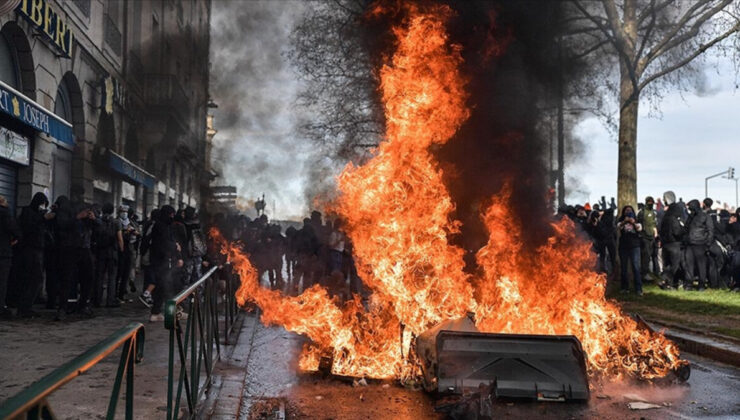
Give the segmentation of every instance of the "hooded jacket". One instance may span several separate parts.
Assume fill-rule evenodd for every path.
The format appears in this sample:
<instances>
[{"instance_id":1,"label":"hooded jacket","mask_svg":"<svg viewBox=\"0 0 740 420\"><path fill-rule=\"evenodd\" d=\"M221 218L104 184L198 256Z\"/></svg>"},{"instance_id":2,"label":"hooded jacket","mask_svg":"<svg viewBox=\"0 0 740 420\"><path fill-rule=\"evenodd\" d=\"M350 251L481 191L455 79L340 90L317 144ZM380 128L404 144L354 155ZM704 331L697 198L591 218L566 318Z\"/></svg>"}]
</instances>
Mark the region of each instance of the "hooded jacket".
<instances>
[{"instance_id":1,"label":"hooded jacket","mask_svg":"<svg viewBox=\"0 0 740 420\"><path fill-rule=\"evenodd\" d=\"M173 218L168 216L176 211L170 206L163 206L159 214L159 220L153 225L150 251L150 260L152 265L158 265L171 262L178 257L177 244L175 237Z\"/></svg>"},{"instance_id":2,"label":"hooded jacket","mask_svg":"<svg viewBox=\"0 0 740 420\"><path fill-rule=\"evenodd\" d=\"M26 249L44 250L46 238L48 227L44 216L46 212L40 209L41 206L49 203L43 192L37 192L33 197L29 205L23 208L19 219L19 223L23 238L21 242L21 246Z\"/></svg>"},{"instance_id":3,"label":"hooded jacket","mask_svg":"<svg viewBox=\"0 0 740 420\"><path fill-rule=\"evenodd\" d=\"M666 244L676 243L682 241L686 231L683 220L683 210L676 204L671 204L665 212L662 218L659 229L659 233L661 241Z\"/></svg>"},{"instance_id":4,"label":"hooded jacket","mask_svg":"<svg viewBox=\"0 0 740 420\"><path fill-rule=\"evenodd\" d=\"M687 242L691 245L701 245L708 246L713 242L714 228L711 218L702 210L698 200L692 200L688 203L688 207L690 214L687 222L688 230Z\"/></svg>"},{"instance_id":5,"label":"hooded jacket","mask_svg":"<svg viewBox=\"0 0 740 420\"><path fill-rule=\"evenodd\" d=\"M17 226L15 221L9 209L4 206L0 206L0 258L8 258L12 257L12 253L11 241L14 239L18 239L21 237L21 233Z\"/></svg>"}]
</instances>

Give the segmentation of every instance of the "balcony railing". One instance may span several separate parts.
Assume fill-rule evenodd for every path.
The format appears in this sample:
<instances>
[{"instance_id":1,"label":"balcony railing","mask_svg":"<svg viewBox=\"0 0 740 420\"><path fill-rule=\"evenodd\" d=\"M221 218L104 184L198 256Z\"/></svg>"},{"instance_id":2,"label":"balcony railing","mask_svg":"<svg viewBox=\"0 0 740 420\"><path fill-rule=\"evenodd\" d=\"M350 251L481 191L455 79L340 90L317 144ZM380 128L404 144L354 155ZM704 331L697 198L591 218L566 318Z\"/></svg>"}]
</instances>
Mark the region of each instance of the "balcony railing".
<instances>
[{"instance_id":1,"label":"balcony railing","mask_svg":"<svg viewBox=\"0 0 740 420\"><path fill-rule=\"evenodd\" d=\"M144 79L144 99L146 103L155 112L162 112L167 113L176 118L185 130L187 130L190 110L190 104L184 90L175 76L170 74L145 74Z\"/></svg>"}]
</instances>

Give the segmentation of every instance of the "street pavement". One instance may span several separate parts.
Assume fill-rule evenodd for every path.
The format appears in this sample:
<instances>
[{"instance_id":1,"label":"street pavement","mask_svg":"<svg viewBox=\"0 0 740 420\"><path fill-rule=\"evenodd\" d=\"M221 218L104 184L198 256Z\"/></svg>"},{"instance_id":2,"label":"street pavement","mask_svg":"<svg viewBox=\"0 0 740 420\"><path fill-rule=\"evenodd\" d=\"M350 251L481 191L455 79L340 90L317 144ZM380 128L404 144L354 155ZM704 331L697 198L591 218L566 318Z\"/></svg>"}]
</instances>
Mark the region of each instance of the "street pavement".
<instances>
[{"instance_id":1,"label":"street pavement","mask_svg":"<svg viewBox=\"0 0 740 420\"><path fill-rule=\"evenodd\" d=\"M252 340L242 401L239 417L246 419L257 410L264 410L265 405L282 405L288 417L347 419L408 418L444 418L434 411L435 400L424 392L410 390L392 382L371 381L367 386L353 386L351 382L297 373L296 361L304 339L279 327L268 327L258 324ZM518 418L524 419L541 418L661 419L666 418L690 419L699 418L740 418L740 400L738 390L740 383L740 369L697 356L683 354L692 364L692 374L687 384L660 387L646 384L632 385L608 383L594 385L590 401L586 404L545 403L513 401L496 402L493 407L494 417ZM649 410L630 410L628 402L642 401L660 406Z\"/></svg>"},{"instance_id":2,"label":"street pavement","mask_svg":"<svg viewBox=\"0 0 740 420\"><path fill-rule=\"evenodd\" d=\"M305 339L278 327L265 327L250 314L245 317L234 346L224 351L224 360L218 364L212 397L202 405L209 410L200 417L213 419L246 418L269 405L282 406L288 417L347 419L365 418L442 418L434 411L435 399L423 392L407 389L391 381L369 381L368 386L354 386L348 381L298 373L296 360ZM74 319L61 323L52 321L53 311L44 312L40 320L0 322L0 401L5 400L130 322L139 321L145 323L146 337L144 360L136 366L135 385L135 419L163 418L166 407L166 389L168 336L163 323L148 324L148 310L136 301L118 309L99 309L96 317L91 319ZM586 404L496 402L493 415L515 418L733 418L740 418L740 369L687 353L683 356L692 362L692 373L687 385L666 387L607 384L594 386L591 400ZM51 407L60 418L79 419L104 418L121 351L116 351L85 374L73 380L54 393L49 399ZM638 400L656 404L661 408L642 411L629 410L626 403ZM123 392L116 412L123 417Z\"/></svg>"},{"instance_id":3,"label":"street pavement","mask_svg":"<svg viewBox=\"0 0 740 420\"><path fill-rule=\"evenodd\" d=\"M96 316L91 319L81 319L71 315L66 322L53 322L54 311L43 311L40 319L5 321L0 322L0 391L0 401L3 401L72 359L130 322L143 322L146 335L143 361L135 366L135 418L163 418L165 414L168 352L168 333L163 322L148 323L149 310L136 300L115 309L102 308L96 310ZM99 419L105 416L121 354L121 350L116 350L84 374L72 380L51 395L49 401L52 410L62 419ZM125 387L123 386L116 416L123 419Z\"/></svg>"}]
</instances>

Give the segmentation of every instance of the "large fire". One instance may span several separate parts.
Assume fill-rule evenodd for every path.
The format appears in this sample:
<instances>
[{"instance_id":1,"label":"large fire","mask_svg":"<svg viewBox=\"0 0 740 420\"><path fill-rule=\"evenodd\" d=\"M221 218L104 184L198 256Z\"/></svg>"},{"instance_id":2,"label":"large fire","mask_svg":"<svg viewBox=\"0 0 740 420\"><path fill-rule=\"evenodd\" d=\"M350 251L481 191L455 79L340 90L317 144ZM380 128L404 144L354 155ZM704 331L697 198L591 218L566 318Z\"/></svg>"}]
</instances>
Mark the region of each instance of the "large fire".
<instances>
[{"instance_id":1,"label":"large fire","mask_svg":"<svg viewBox=\"0 0 740 420\"><path fill-rule=\"evenodd\" d=\"M256 272L238 244L229 244L215 230L211 233L241 277L241 286L237 292L238 303L254 302L261 308L263 321L309 337L312 344L305 347L299 365L304 369L315 370L323 353L332 352L334 374L382 378L406 378L419 372L409 353L413 337L444 320L462 317L469 312L474 313L477 326L482 332L576 335L583 344L590 374L647 378L662 377L681 364L676 346L664 337L641 328L605 297L605 278L593 272L593 257L588 244L576 236L573 224L566 220L553 224L554 233L535 255L524 251L517 225L511 222L510 189L506 187L491 199L491 204L482 216L490 233L489 242L476 255L483 274L472 277L464 273L463 250L450 244L447 236L458 231L460 223L449 219L454 206L429 147L447 142L469 116L465 81L459 70L462 60L459 47L449 43L445 27L451 12L447 6L406 6L407 18L394 31L397 41L395 54L380 71L380 86L387 121L386 140L378 148L374 157L362 167L349 165L338 178L340 196L333 208L346 222L346 233L352 238L360 278L373 291L366 308L357 297L344 305L333 299L317 284L295 297L261 287Z\"/></svg>"}]
</instances>

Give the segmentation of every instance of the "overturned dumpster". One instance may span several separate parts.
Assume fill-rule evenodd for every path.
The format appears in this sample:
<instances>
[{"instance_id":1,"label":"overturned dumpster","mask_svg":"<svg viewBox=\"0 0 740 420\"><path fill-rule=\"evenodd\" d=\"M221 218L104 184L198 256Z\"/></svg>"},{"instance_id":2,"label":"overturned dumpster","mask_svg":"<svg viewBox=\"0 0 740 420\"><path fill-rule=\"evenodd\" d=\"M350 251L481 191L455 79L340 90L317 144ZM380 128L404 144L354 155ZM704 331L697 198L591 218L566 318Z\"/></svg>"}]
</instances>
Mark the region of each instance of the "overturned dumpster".
<instances>
[{"instance_id":1,"label":"overturned dumpster","mask_svg":"<svg viewBox=\"0 0 740 420\"><path fill-rule=\"evenodd\" d=\"M545 401L586 401L589 397L589 391L584 352L578 339L572 336L503 334L479 333L470 317L441 323L416 338L416 351L421 361L424 386L427 391L445 394L462 394L485 388L489 389L493 398L509 398Z\"/></svg>"}]
</instances>

